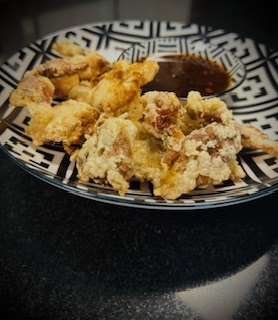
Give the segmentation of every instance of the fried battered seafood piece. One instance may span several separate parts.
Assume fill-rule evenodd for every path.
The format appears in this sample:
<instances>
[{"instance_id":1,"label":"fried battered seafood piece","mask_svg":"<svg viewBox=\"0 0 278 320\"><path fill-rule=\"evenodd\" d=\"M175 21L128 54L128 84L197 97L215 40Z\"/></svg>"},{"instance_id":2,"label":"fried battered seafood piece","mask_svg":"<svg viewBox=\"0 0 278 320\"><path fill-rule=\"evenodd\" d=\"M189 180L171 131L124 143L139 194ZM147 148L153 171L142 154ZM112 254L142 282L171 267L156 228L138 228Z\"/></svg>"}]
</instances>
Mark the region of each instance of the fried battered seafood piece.
<instances>
[{"instance_id":1,"label":"fried battered seafood piece","mask_svg":"<svg viewBox=\"0 0 278 320\"><path fill-rule=\"evenodd\" d=\"M101 55L97 52L82 48L78 45L68 41L64 41L62 42L55 42L52 47L53 49L57 51L61 54L70 57L70 62L78 64L79 63L86 63L87 65L86 69L78 73L81 80L89 80L93 78L97 77L103 73L109 71L112 67L110 63L106 59L106 58Z\"/></svg>"},{"instance_id":2,"label":"fried battered seafood piece","mask_svg":"<svg viewBox=\"0 0 278 320\"><path fill-rule=\"evenodd\" d=\"M218 122L225 124L234 119L232 111L227 108L225 102L216 97L206 99L202 99L201 94L197 91L190 91L187 97L187 101L185 105L186 113L188 117L186 121L191 131L192 128L197 129L205 126L213 122L213 121Z\"/></svg>"},{"instance_id":3,"label":"fried battered seafood piece","mask_svg":"<svg viewBox=\"0 0 278 320\"><path fill-rule=\"evenodd\" d=\"M260 149L278 158L278 141L271 140L268 136L255 127L250 124L242 124L240 127L242 138L242 143L244 147L254 149Z\"/></svg>"},{"instance_id":4,"label":"fried battered seafood piece","mask_svg":"<svg viewBox=\"0 0 278 320\"><path fill-rule=\"evenodd\" d=\"M80 81L78 75L76 74L72 75L68 75L62 76L56 78L52 78L50 79L53 84L55 88L54 97L52 98L64 98L68 97L69 98L70 93L72 90L80 85Z\"/></svg>"},{"instance_id":5,"label":"fried battered seafood piece","mask_svg":"<svg viewBox=\"0 0 278 320\"><path fill-rule=\"evenodd\" d=\"M89 65L85 62L72 62L72 61L60 58L55 58L57 59L51 59L40 65L35 69L39 74L45 76L49 78L55 78L67 75L79 74L78 73L85 70L88 66Z\"/></svg>"},{"instance_id":6,"label":"fried battered seafood piece","mask_svg":"<svg viewBox=\"0 0 278 320\"><path fill-rule=\"evenodd\" d=\"M133 151L134 167L134 175L138 180L142 181L146 180L152 182L154 186L160 185L161 173L163 168L162 165L162 159L167 152L163 146L162 140L157 139L153 136L145 133L140 132L137 137L134 143Z\"/></svg>"},{"instance_id":7,"label":"fried battered seafood piece","mask_svg":"<svg viewBox=\"0 0 278 320\"><path fill-rule=\"evenodd\" d=\"M41 145L45 143L60 143L76 162L79 179L83 181L93 180L98 183L110 184L123 197L129 187L130 180L133 176L141 181L150 181L154 187L154 195L173 200L197 188L204 188L211 184L217 184L229 179L243 178L245 174L237 161L237 155L243 147L259 149L278 157L278 142L270 140L265 134L251 125L237 123L225 103L218 98L202 99L200 92L190 91L184 106L173 92L152 91L141 96L141 87L154 79L159 67L157 62L149 60L142 62L130 63L126 61L117 61L113 67L100 55L96 52L84 49L75 44L66 41L53 44L54 49L66 58L52 59L27 72L10 97L10 105L27 107L32 117L25 131L32 138L34 145ZM66 99L63 103L52 106L54 97Z\"/></svg>"},{"instance_id":8,"label":"fried battered seafood piece","mask_svg":"<svg viewBox=\"0 0 278 320\"><path fill-rule=\"evenodd\" d=\"M162 139L165 134L167 135L167 131L170 126L175 126L180 127L180 120L186 112L185 108L182 105L176 95L172 92L167 92L151 91L146 93L141 97L141 101L144 107L144 120L143 124L146 130L151 133L156 137Z\"/></svg>"},{"instance_id":9,"label":"fried battered seafood piece","mask_svg":"<svg viewBox=\"0 0 278 320\"><path fill-rule=\"evenodd\" d=\"M246 174L238 164L236 158L237 154L241 149L241 139L239 127L236 122L231 121L228 126L214 122L200 129L195 130L183 138L180 142L181 147L179 151L172 150L167 153L162 160L163 166L163 170L161 174L160 184L155 186L154 194L168 199L175 199L182 195L187 193L197 187L204 188L211 184L217 184L229 179L243 178Z\"/></svg>"},{"instance_id":10,"label":"fried battered seafood piece","mask_svg":"<svg viewBox=\"0 0 278 320\"><path fill-rule=\"evenodd\" d=\"M79 86L81 81L84 79L91 80L92 84L93 84L99 80L91 79L97 77L104 72L108 70L107 61L97 53L91 53L87 56L74 56L71 60L61 59L54 59L50 60L45 63L38 66L33 72L48 77L55 87L55 91L54 98L63 98L68 96L70 91L74 88Z\"/></svg>"},{"instance_id":11,"label":"fried battered seafood piece","mask_svg":"<svg viewBox=\"0 0 278 320\"><path fill-rule=\"evenodd\" d=\"M71 62L78 63L87 63L87 68L84 70L78 73L79 78L82 80L91 80L96 82L99 80L94 78L97 78L104 73L110 70L111 69L111 65L103 56L96 52L91 52L86 55L77 55L71 58Z\"/></svg>"},{"instance_id":12,"label":"fried battered seafood piece","mask_svg":"<svg viewBox=\"0 0 278 320\"><path fill-rule=\"evenodd\" d=\"M79 145L84 142L84 136L87 134L92 134L94 125L99 116L99 111L88 104L72 100L68 100L52 107L50 105L33 103L28 105L28 109L32 117L26 130L26 133L32 138L35 145L41 145L46 142L62 142L64 146Z\"/></svg>"},{"instance_id":13,"label":"fried battered seafood piece","mask_svg":"<svg viewBox=\"0 0 278 320\"><path fill-rule=\"evenodd\" d=\"M191 92L188 97L188 104L184 110L172 93L158 92L148 92L142 98L145 106L143 127L150 133L161 139L167 151L161 160L162 166L163 167L160 173L160 179L156 179L152 181L154 185L154 194L168 199L175 199L182 195L198 187L206 187L209 183L216 184L228 179L233 179L246 176L236 160L237 153L242 149L240 129L238 124L233 118L231 113L220 99L216 98L207 101L202 99L200 94L196 92ZM186 113L190 113L188 126L197 126L201 128L194 130L187 135L184 135L178 120L178 116L184 117ZM192 117L193 124L189 124Z\"/></svg>"},{"instance_id":14,"label":"fried battered seafood piece","mask_svg":"<svg viewBox=\"0 0 278 320\"><path fill-rule=\"evenodd\" d=\"M13 90L10 96L9 101L10 105L14 106L19 107L25 106L31 103L41 103L52 104L52 101L55 88L51 81L47 77L41 76L35 76L31 74L27 74L19 81L18 86L15 90Z\"/></svg>"},{"instance_id":15,"label":"fried battered seafood piece","mask_svg":"<svg viewBox=\"0 0 278 320\"><path fill-rule=\"evenodd\" d=\"M92 83L90 81L84 80L77 85L71 88L71 89L68 94L68 98L83 102L87 102L89 94L93 87Z\"/></svg>"},{"instance_id":16,"label":"fried battered seafood piece","mask_svg":"<svg viewBox=\"0 0 278 320\"><path fill-rule=\"evenodd\" d=\"M200 128L192 131L187 135L183 134L179 120L185 115L186 111L173 93L163 92L148 92L141 98L144 109L144 116L143 121L135 122L120 117L100 118L97 130L84 144L72 159L76 159L79 179L85 181L91 180L109 183L120 195L124 195L129 186L129 179L133 176L142 181L147 180L153 183L155 195L167 199L175 199L197 187L205 187L211 184L216 184L228 179L242 178L246 175L235 159L242 147L241 142L240 125L232 118L231 114L219 99L214 99L208 107L211 111L211 123L204 125L209 121L208 110L199 123ZM195 118L194 114L199 114L203 107L199 105L191 116ZM214 122L213 117L218 120ZM204 101L205 106L208 102Z\"/></svg>"},{"instance_id":17,"label":"fried battered seafood piece","mask_svg":"<svg viewBox=\"0 0 278 320\"><path fill-rule=\"evenodd\" d=\"M132 152L133 146L137 132L137 128L132 121L120 118L110 118L106 119L97 126L95 133L85 142L80 150L71 159L76 159L76 163L78 170L78 178L83 181L88 181L91 179L97 182L100 181L109 184L123 196L129 187L129 179L134 175L133 154Z\"/></svg>"},{"instance_id":18,"label":"fried battered seafood piece","mask_svg":"<svg viewBox=\"0 0 278 320\"><path fill-rule=\"evenodd\" d=\"M116 62L112 70L102 75L99 82L92 90L88 97L88 102L95 107L97 107L102 111L111 116L118 116L126 112L128 113L130 119L134 119L136 120L142 117L142 105L140 100L141 92L141 87L152 80L158 71L158 65L156 61L149 61L147 60L141 63L132 63L122 60Z\"/></svg>"},{"instance_id":19,"label":"fried battered seafood piece","mask_svg":"<svg viewBox=\"0 0 278 320\"><path fill-rule=\"evenodd\" d=\"M80 85L80 81L85 80L91 81L92 86L98 82L98 77L105 72L111 69L111 64L106 59L98 53L94 51L85 50L77 45L69 42L62 42L60 43L54 43L53 47L61 53L69 57L51 59L41 64L29 72L30 73L35 76L40 75L49 78L55 87L54 98L67 98L71 89L72 89Z\"/></svg>"},{"instance_id":20,"label":"fried battered seafood piece","mask_svg":"<svg viewBox=\"0 0 278 320\"><path fill-rule=\"evenodd\" d=\"M89 51L76 44L69 41L62 41L60 42L54 42L52 46L52 48L61 54L66 56L71 57L78 55L86 55L88 52Z\"/></svg>"},{"instance_id":21,"label":"fried battered seafood piece","mask_svg":"<svg viewBox=\"0 0 278 320\"><path fill-rule=\"evenodd\" d=\"M53 109L51 105L46 103L37 103L33 102L28 104L28 110L32 118L31 119L28 124L28 127L26 127L25 131L32 139L33 144L38 145L36 146L41 145L44 143L45 139L44 134L46 127L53 117Z\"/></svg>"},{"instance_id":22,"label":"fried battered seafood piece","mask_svg":"<svg viewBox=\"0 0 278 320\"><path fill-rule=\"evenodd\" d=\"M142 96L141 101L144 107L144 117L142 125L145 131L151 134L155 137L162 140L166 148L172 148L169 146L174 146L175 149L184 135L181 128L182 124L181 120L185 116L186 112L185 108L182 105L176 95L172 92L168 92L150 91Z\"/></svg>"}]
</instances>

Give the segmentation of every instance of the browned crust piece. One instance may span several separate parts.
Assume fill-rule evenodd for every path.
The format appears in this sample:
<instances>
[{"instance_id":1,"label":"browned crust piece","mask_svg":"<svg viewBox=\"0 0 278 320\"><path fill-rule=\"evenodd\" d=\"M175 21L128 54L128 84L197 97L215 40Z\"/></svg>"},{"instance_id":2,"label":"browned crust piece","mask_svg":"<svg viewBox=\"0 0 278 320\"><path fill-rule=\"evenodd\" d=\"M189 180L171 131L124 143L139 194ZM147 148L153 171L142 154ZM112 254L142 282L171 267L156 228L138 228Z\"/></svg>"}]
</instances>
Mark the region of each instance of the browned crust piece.
<instances>
[{"instance_id":1,"label":"browned crust piece","mask_svg":"<svg viewBox=\"0 0 278 320\"><path fill-rule=\"evenodd\" d=\"M240 127L242 138L241 137L243 147L254 149L259 149L264 151L278 158L278 141L271 140L268 136L257 128L250 124L242 124Z\"/></svg>"}]
</instances>

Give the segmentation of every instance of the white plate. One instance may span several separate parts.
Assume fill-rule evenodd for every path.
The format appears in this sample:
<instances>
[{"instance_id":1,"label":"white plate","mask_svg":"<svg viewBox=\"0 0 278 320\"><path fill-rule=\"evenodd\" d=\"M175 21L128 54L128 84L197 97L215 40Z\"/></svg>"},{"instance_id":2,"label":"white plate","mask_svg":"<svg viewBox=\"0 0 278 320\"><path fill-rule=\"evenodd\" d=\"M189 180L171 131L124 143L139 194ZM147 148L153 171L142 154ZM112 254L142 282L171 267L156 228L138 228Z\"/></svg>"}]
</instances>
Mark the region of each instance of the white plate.
<instances>
[{"instance_id":1,"label":"white plate","mask_svg":"<svg viewBox=\"0 0 278 320\"><path fill-rule=\"evenodd\" d=\"M35 147L24 131L30 117L26 108L13 108L8 105L8 99L11 92L16 87L26 70L31 69L45 60L55 56L50 47L54 41L70 40L92 50L97 50L111 61L115 61L123 51L133 44L159 37L186 36L196 40L204 40L216 45L222 46L240 58L247 70L246 80L230 94L223 98L239 122L249 122L264 131L271 139L278 140L278 53L269 49L262 44L255 43L252 39L244 39L234 33L227 33L223 30L215 30L194 24L186 24L178 22L156 21L130 21L102 22L80 26L59 31L43 38L18 51L0 67L0 141L2 149L23 169L47 182L77 195L95 200L119 205L154 209L189 210L225 206L244 202L265 196L278 190L278 159L259 150L244 150L240 153L238 158L247 174L246 178L236 182L228 181L218 186L211 187L205 190L195 190L174 201L167 201L153 196L151 186L148 182L141 183L133 181L125 197L121 197L109 187L91 183L82 183L77 180L75 164L69 161L69 157L60 146L45 145L40 147Z\"/></svg>"}]
</instances>

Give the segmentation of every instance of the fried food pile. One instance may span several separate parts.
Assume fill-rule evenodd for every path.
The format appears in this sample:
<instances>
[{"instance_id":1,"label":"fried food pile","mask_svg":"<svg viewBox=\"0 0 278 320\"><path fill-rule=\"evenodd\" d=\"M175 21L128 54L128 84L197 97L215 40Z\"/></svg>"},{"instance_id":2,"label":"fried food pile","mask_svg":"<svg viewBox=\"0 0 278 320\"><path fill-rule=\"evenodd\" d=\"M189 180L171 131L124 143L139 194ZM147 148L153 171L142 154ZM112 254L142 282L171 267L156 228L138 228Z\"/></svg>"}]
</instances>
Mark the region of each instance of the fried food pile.
<instances>
[{"instance_id":1,"label":"fried food pile","mask_svg":"<svg viewBox=\"0 0 278 320\"><path fill-rule=\"evenodd\" d=\"M198 91L189 92L186 103L182 104L174 92L150 91L142 95L141 87L153 80L159 69L157 62L149 60L132 63L122 60L112 64L96 52L83 49L79 46L70 42L61 42L53 44L53 49L64 57L50 60L27 72L10 96L10 104L14 106L26 106L31 116L26 132L37 147L46 143L62 143L65 151L71 155L71 160L76 162L79 179L85 182L92 180L98 183L111 185L123 197L130 186L130 179L135 178L141 181L147 180L153 184L153 192L155 196L173 200L197 188L205 188L211 184L218 184L229 179L233 180L245 177L245 173L237 161L237 155L243 147L259 149L278 157L278 142L271 140L258 129L249 124L239 124L234 118L232 113L223 101L216 97L203 99Z\"/></svg>"}]
</instances>

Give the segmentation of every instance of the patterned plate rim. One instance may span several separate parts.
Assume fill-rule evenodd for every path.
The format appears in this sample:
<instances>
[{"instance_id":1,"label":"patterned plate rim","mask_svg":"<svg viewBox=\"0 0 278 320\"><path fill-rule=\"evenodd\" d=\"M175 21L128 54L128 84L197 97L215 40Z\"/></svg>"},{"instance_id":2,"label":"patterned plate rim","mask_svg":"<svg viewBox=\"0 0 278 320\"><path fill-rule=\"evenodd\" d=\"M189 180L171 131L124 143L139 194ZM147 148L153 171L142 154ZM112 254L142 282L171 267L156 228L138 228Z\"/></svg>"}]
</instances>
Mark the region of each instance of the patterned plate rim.
<instances>
[{"instance_id":1,"label":"patterned plate rim","mask_svg":"<svg viewBox=\"0 0 278 320\"><path fill-rule=\"evenodd\" d=\"M0 140L0 147L18 166L34 176L56 187L60 188L78 196L106 203L130 207L138 207L143 209L176 210L188 210L207 209L221 207L238 204L261 198L277 191L278 189L277 177L272 181L271 185L263 184L262 188L258 182L259 188L254 192L234 196L220 199L212 197L206 200L191 200L191 193L187 195L186 201L181 200L171 201L155 198L144 199L142 195L137 197L133 193L128 191L125 197L118 196L115 192L107 191L100 186L98 192L94 192L91 188L81 183L70 183L51 176L52 174L41 170L37 170L29 166L21 159L13 155L2 143L3 141ZM120 21L108 21L92 23L64 29L50 34L38 40L28 47L39 45L41 41L48 41L52 37L58 37L65 33L74 33L78 34L81 30L92 29L102 26L110 26L114 24L121 25L136 24L140 23L144 26L144 23L153 24L158 28L172 23L180 27L184 26L197 28L199 33L194 34L190 34L190 37L202 37L207 36L200 31L205 26L199 26L195 24L185 24L181 22L138 20L124 20ZM226 33L222 30L207 29L207 33L211 35L214 40L218 38L223 42L222 38ZM139 35L138 38L133 39L132 42L126 42L122 52L133 44L142 42L142 38L150 41L154 37L146 38L146 35ZM242 107L236 104L232 107L238 114L242 114ZM14 56L19 53L27 47L21 49L5 62L7 63ZM1 66L0 71L0 77L3 70ZM188 34L180 34L183 36L188 36ZM129 33L127 37L134 35ZM175 34L172 36L176 37L179 35ZM176 33L182 33L180 30ZM0 130L1 128L1 120L0 122ZM0 137L1 139L1 129L0 131ZM244 64L246 65L248 69L248 64ZM3 110L0 110L4 114Z\"/></svg>"}]
</instances>

